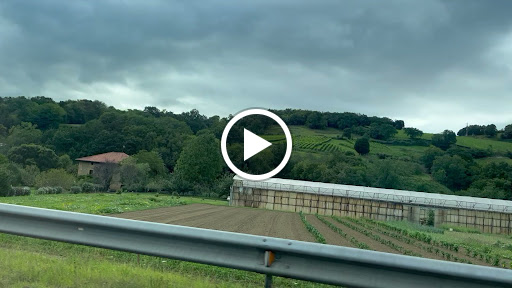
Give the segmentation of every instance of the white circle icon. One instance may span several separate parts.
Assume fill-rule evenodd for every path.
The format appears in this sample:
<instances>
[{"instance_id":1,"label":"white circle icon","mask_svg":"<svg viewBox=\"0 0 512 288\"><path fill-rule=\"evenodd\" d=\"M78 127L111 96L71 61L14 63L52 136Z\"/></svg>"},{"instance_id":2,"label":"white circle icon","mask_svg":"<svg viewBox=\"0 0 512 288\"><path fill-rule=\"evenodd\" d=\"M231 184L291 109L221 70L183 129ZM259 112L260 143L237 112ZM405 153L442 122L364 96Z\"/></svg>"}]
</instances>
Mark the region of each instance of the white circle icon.
<instances>
[{"instance_id":1,"label":"white circle icon","mask_svg":"<svg viewBox=\"0 0 512 288\"><path fill-rule=\"evenodd\" d=\"M221 140L221 150L223 158L227 165L234 173L243 178L249 180L258 181L265 180L272 177L281 171L286 165L290 158L292 150L292 139L290 131L282 119L275 114L267 110L261 109L248 109L236 114L227 124L223 132ZM287 142L285 156L279 165L271 171L263 174L251 174L243 172L235 166L229 157L227 151L227 137L232 127L241 119L251 115L264 115L276 121L283 131ZM272 144L251 132L244 128L244 161L271 145Z\"/></svg>"}]
</instances>

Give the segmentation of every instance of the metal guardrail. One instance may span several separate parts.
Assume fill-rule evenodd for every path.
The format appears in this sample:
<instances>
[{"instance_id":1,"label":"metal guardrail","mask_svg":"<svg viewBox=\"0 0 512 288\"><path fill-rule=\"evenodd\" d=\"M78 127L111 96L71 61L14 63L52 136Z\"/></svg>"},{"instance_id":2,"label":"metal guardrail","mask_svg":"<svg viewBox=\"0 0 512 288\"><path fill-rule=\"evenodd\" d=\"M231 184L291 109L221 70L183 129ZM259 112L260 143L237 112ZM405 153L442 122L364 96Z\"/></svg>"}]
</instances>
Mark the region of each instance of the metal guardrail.
<instances>
[{"instance_id":1,"label":"metal guardrail","mask_svg":"<svg viewBox=\"0 0 512 288\"><path fill-rule=\"evenodd\" d=\"M466 288L481 287L512 287L512 271L503 269L456 263L328 245L283 239L171 225L101 216L5 204L0 204L0 232L98 247L226 267L271 275L352 287L387 287L400 288L418 287L462 287Z\"/></svg>"}]
</instances>

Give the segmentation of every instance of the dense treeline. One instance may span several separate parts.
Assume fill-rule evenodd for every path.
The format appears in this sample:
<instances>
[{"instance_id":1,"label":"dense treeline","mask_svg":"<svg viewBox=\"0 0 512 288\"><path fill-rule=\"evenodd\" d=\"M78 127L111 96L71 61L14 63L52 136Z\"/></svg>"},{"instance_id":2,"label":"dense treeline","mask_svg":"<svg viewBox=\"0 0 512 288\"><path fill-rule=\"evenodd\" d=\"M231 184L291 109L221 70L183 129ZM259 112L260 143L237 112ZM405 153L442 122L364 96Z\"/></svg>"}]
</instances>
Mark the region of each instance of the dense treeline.
<instances>
[{"instance_id":1,"label":"dense treeline","mask_svg":"<svg viewBox=\"0 0 512 288\"><path fill-rule=\"evenodd\" d=\"M122 111L98 101L82 100L55 101L46 97L0 97L0 188L1 194L25 193L26 189L10 189L11 186L27 186L39 188L42 194L62 190L50 188L59 187L74 193L99 191L107 189L112 178L113 169L117 169L127 191L163 191L209 195L226 196L233 177L220 156L219 142L224 128L230 117L222 118L218 116L208 117L195 110L178 114L153 107L137 110ZM341 138L354 140L354 152L294 153L291 160L278 177L388 188L506 199L512 199L512 166L504 162L481 165L475 160L495 155L492 149L471 149L458 146L454 131L446 130L427 139L419 129L405 126L404 121L353 113L338 113L288 109L274 111L289 125L305 126L314 129L337 129ZM230 134L230 155L237 166L250 173L265 173L281 161L285 146L277 143L249 160L243 161L243 127L257 134L266 133L274 123L265 118L255 118L236 125ZM119 167L95 168L94 176L76 176L77 168L72 159L111 151L124 152L133 156L122 162ZM424 146L425 151L421 157L408 155L392 156L371 151L372 144ZM468 125L468 134L507 139L512 138L512 125L507 125L503 131L498 131L495 125ZM399 139L395 137L400 129L411 139ZM464 127L457 134L467 135Z\"/></svg>"}]
</instances>

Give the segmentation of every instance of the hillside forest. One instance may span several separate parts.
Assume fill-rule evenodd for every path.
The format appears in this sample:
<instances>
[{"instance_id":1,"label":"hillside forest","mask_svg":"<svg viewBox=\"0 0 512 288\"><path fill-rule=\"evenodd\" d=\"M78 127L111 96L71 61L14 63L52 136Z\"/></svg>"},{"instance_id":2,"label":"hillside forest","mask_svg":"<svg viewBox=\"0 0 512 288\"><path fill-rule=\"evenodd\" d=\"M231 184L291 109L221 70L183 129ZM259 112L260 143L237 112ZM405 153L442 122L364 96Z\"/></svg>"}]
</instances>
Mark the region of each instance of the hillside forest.
<instances>
[{"instance_id":1,"label":"hillside forest","mask_svg":"<svg viewBox=\"0 0 512 288\"><path fill-rule=\"evenodd\" d=\"M233 175L221 157L219 141L226 123L233 117L206 116L195 110L182 113L175 113L154 107L146 107L142 110L120 110L98 101L80 100L54 101L50 97L0 97L0 196L28 194L32 189L38 193L84 192L107 191L114 172L119 174L125 191L173 193L211 197L224 197L228 195ZM494 124L480 123L463 127L457 132L446 130L431 134L406 125L402 120L345 112L325 112L288 109L272 111L281 117L292 131L294 146L291 161L277 177L375 187L512 200L512 123L499 130ZM247 172L261 173L282 159L283 137L273 122L254 119L241 125L274 143L260 156L241 164ZM111 172L95 171L94 176L77 176L76 158L114 151L131 155ZM230 147L233 153L242 153L240 143Z\"/></svg>"}]
</instances>

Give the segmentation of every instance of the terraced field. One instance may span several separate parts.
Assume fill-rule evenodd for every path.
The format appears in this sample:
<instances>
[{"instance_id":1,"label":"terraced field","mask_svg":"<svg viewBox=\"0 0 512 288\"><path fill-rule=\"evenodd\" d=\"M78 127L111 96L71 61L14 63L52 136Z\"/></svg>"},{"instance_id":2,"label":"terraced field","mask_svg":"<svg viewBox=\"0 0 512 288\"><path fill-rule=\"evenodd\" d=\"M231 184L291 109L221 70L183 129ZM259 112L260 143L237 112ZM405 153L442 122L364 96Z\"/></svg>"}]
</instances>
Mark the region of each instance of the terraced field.
<instances>
[{"instance_id":1,"label":"terraced field","mask_svg":"<svg viewBox=\"0 0 512 288\"><path fill-rule=\"evenodd\" d=\"M175 207L162 208L111 215L115 217L219 230L321 243L406 255L478 265L493 266L512 269L512 238L505 236L477 235L488 240L495 236L502 241L500 247L493 247L477 237L468 241L460 241L456 238L445 237L420 230L403 228L386 222L380 222L368 219L356 219L344 217L334 217L257 209L236 207L216 206L204 204L194 204ZM511 249L509 254L506 249Z\"/></svg>"}]
</instances>

